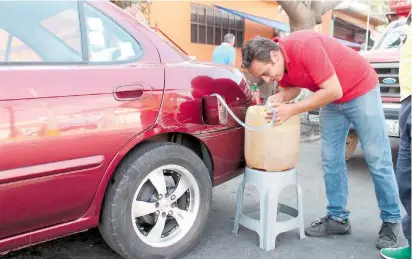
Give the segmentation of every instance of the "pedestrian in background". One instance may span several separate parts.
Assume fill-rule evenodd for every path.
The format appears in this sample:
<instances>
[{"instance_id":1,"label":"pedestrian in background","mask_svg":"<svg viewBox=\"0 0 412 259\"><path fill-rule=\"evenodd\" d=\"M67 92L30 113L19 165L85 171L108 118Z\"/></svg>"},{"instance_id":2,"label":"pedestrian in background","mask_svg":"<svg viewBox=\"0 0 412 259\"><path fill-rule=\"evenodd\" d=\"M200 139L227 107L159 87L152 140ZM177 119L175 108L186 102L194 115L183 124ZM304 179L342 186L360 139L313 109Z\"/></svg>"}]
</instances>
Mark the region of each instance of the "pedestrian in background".
<instances>
[{"instance_id":1,"label":"pedestrian in background","mask_svg":"<svg viewBox=\"0 0 412 259\"><path fill-rule=\"evenodd\" d=\"M218 64L231 65L235 66L236 56L236 50L234 47L235 41L235 37L233 34L229 33L224 36L224 39L221 45L217 46L214 50L212 56L212 62Z\"/></svg>"},{"instance_id":2,"label":"pedestrian in background","mask_svg":"<svg viewBox=\"0 0 412 259\"><path fill-rule=\"evenodd\" d=\"M400 58L399 79L401 94L401 106L399 119L400 137L400 141L396 169L396 173L399 189L399 196L407 214L402 220L402 226L405 238L408 240L408 246L404 246L399 248L389 248L381 250L381 255L387 259L411 259L411 140L411 106L412 84L412 36L411 13L410 13L406 23L409 25L402 40L403 43L401 49Z\"/></svg>"}]
</instances>

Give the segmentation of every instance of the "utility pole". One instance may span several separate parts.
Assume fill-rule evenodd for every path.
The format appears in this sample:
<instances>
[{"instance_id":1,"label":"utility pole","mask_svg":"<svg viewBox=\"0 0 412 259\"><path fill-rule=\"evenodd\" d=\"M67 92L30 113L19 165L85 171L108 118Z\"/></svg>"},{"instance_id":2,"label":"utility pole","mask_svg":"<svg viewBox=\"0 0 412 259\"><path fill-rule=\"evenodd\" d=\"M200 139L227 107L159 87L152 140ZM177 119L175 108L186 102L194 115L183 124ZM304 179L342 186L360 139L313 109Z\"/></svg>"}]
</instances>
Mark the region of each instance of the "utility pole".
<instances>
[{"instance_id":1,"label":"utility pole","mask_svg":"<svg viewBox=\"0 0 412 259\"><path fill-rule=\"evenodd\" d=\"M150 0L138 0L139 4L140 10L141 11L143 15L146 19L149 25L150 25L151 9L152 1Z\"/></svg>"},{"instance_id":2,"label":"utility pole","mask_svg":"<svg viewBox=\"0 0 412 259\"><path fill-rule=\"evenodd\" d=\"M368 48L370 33L369 27L370 25L370 16L371 4L371 0L369 0L368 3L368 8L367 25L366 32L365 36L366 35L365 49L367 52Z\"/></svg>"}]
</instances>

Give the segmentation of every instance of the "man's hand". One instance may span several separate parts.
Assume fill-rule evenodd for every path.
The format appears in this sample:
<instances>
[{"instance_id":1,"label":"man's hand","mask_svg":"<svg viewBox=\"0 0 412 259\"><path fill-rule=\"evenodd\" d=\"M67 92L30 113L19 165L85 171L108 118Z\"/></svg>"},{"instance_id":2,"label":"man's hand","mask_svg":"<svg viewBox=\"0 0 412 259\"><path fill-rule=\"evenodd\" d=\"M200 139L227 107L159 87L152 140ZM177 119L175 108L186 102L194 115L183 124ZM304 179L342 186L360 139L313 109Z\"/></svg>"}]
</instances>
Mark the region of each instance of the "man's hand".
<instances>
[{"instance_id":1,"label":"man's hand","mask_svg":"<svg viewBox=\"0 0 412 259\"><path fill-rule=\"evenodd\" d=\"M290 104L281 103L276 106L271 105L273 106L275 110L275 124L273 125L279 125L289 119L290 117L295 115L296 114L293 108L294 106ZM267 114L264 118L270 121L272 118L273 114L271 110L268 110Z\"/></svg>"}]
</instances>

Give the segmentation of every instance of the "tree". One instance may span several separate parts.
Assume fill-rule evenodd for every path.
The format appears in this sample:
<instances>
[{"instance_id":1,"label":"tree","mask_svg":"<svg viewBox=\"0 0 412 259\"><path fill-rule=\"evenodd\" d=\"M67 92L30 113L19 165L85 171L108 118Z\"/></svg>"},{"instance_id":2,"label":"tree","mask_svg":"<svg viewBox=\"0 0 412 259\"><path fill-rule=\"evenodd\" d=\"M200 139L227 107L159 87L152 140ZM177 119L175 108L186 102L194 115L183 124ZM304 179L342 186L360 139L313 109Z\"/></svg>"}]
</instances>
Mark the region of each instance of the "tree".
<instances>
[{"instance_id":1,"label":"tree","mask_svg":"<svg viewBox=\"0 0 412 259\"><path fill-rule=\"evenodd\" d=\"M286 0L277 0L278 3L289 17L289 23L291 32L298 30L307 29L312 29L318 24L322 24L322 15L337 6L341 1L339 0L327 0L323 2L319 0L307 1L302 1L294 0L296 1Z\"/></svg>"},{"instance_id":2,"label":"tree","mask_svg":"<svg viewBox=\"0 0 412 259\"><path fill-rule=\"evenodd\" d=\"M288 16L289 20L290 32L306 29L314 29L316 25L321 24L322 22L322 15L331 10L338 5L342 1L338 0L326 0L323 2L319 0L310 0L306 1L298 0L277 0L277 2ZM309 120L309 116L307 112L301 115L301 134L309 136L313 134L318 131L318 126L313 125ZM302 89L300 93L292 102L296 102L306 98L312 94L312 92L306 89Z\"/></svg>"},{"instance_id":3,"label":"tree","mask_svg":"<svg viewBox=\"0 0 412 259\"><path fill-rule=\"evenodd\" d=\"M127 7L131 7L132 3L136 1L130 0L110 0L110 2L111 2L123 9L126 9Z\"/></svg>"},{"instance_id":4,"label":"tree","mask_svg":"<svg viewBox=\"0 0 412 259\"><path fill-rule=\"evenodd\" d=\"M326 0L324 3L320 0L308 0L304 1L296 0L278 0L277 2L283 9L289 17L289 21L291 32L302 29L312 29L318 24L322 24L322 15L336 6L342 1L340 0ZM138 3L140 4L145 1L133 0L109 0L113 3L117 5L123 9L129 9L132 5ZM140 8L145 10L140 10L143 14L146 9L140 5ZM145 18L148 19L147 14Z\"/></svg>"},{"instance_id":5,"label":"tree","mask_svg":"<svg viewBox=\"0 0 412 259\"><path fill-rule=\"evenodd\" d=\"M139 21L144 24L149 26L150 24L150 19L151 3L150 1L142 0L110 0L110 3L111 2L123 9L134 17Z\"/></svg>"}]
</instances>

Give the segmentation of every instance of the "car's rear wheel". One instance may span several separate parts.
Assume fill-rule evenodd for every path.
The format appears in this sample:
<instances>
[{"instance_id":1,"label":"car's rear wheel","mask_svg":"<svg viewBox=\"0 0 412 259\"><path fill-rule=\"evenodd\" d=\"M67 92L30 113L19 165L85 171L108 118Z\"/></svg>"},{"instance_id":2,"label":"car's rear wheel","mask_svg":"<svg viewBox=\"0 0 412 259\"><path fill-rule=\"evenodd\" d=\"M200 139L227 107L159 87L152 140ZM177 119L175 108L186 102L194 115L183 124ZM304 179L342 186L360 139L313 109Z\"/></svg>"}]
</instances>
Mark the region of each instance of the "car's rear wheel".
<instances>
[{"instance_id":1,"label":"car's rear wheel","mask_svg":"<svg viewBox=\"0 0 412 259\"><path fill-rule=\"evenodd\" d=\"M179 257L187 252L192 246L196 244L206 224L210 209L212 187L210 175L202 160L192 151L186 147L171 143L148 143L127 157L114 175L114 181L107 191L102 217L102 222L100 228L102 235L111 248L127 259L144 258L157 258L161 257L174 258Z\"/></svg>"},{"instance_id":2,"label":"car's rear wheel","mask_svg":"<svg viewBox=\"0 0 412 259\"><path fill-rule=\"evenodd\" d=\"M354 130L350 130L346 140L345 159L346 161L350 159L355 151L357 147L359 139L357 134Z\"/></svg>"}]
</instances>

